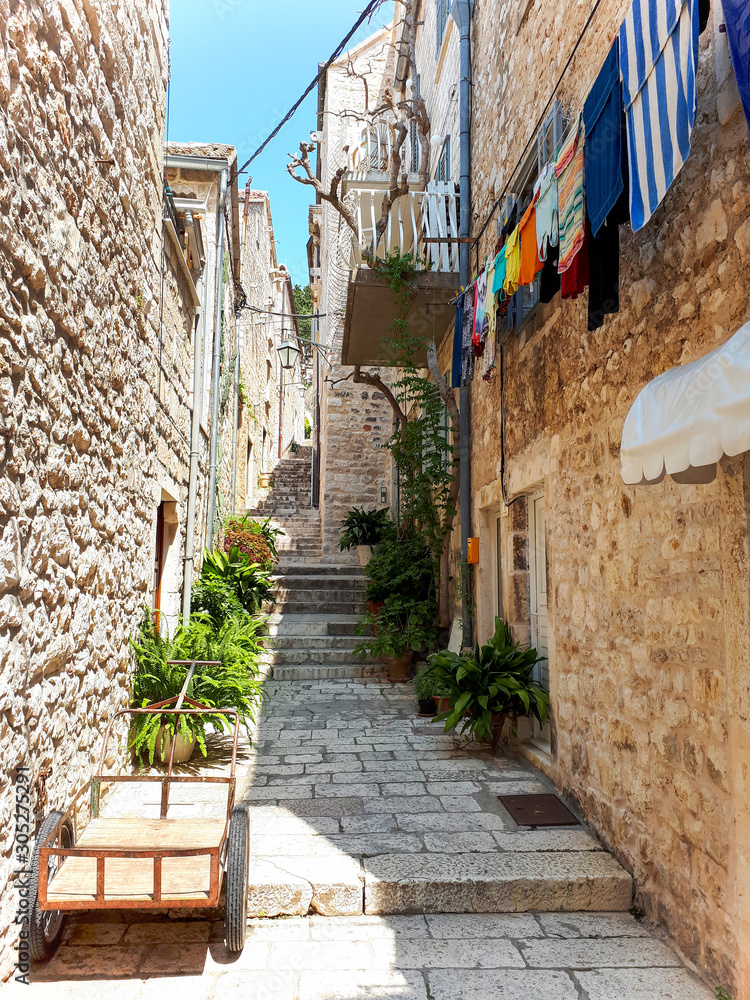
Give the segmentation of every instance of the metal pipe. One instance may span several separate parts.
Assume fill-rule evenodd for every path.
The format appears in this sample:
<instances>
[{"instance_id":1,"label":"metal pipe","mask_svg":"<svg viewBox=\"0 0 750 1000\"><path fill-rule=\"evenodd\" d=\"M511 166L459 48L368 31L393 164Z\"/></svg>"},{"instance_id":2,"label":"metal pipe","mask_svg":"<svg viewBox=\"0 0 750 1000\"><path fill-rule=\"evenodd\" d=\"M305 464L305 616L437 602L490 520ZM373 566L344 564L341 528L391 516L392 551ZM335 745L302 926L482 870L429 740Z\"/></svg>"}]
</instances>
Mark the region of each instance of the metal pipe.
<instances>
[{"instance_id":1,"label":"metal pipe","mask_svg":"<svg viewBox=\"0 0 750 1000\"><path fill-rule=\"evenodd\" d=\"M208 512L206 531L206 548L211 549L213 541L213 529L217 475L218 447L218 433L221 353L222 347L223 266L224 246L224 216L228 179L228 170L226 166L222 169L217 213L216 304L213 345L210 438L210 454ZM200 169L210 169L208 166Z\"/></svg>"},{"instance_id":2,"label":"metal pipe","mask_svg":"<svg viewBox=\"0 0 750 1000\"><path fill-rule=\"evenodd\" d=\"M183 579L182 611L183 621L188 624L190 618L191 588L194 573L195 551L194 539L195 531L200 453L200 440L202 413L203 383L203 357L205 334L207 295L207 284L205 271L201 277L202 285L202 306L195 319L193 358L193 402L191 428L186 534ZM194 228L193 215L186 212L185 223L191 232Z\"/></svg>"},{"instance_id":3,"label":"metal pipe","mask_svg":"<svg viewBox=\"0 0 750 1000\"><path fill-rule=\"evenodd\" d=\"M460 36L460 88L459 103L460 125L460 174L459 193L460 201L459 238L468 238L471 234L471 21L473 10L472 0L454 0L453 15L458 24ZM459 474L460 478L459 497L461 532L461 560L466 574L462 588L462 625L464 645L473 645L473 629L469 611L469 597L468 540L471 534L471 454L470 450L471 416L470 387L462 377L459 393ZM470 284L470 243L459 242L460 285L465 288Z\"/></svg>"},{"instance_id":4,"label":"metal pipe","mask_svg":"<svg viewBox=\"0 0 750 1000\"><path fill-rule=\"evenodd\" d=\"M238 337L237 350L235 363L234 382L233 425L232 460L231 499L231 513L234 514L236 509L236 486L237 464L238 438L239 395L240 362L239 335Z\"/></svg>"}]
</instances>

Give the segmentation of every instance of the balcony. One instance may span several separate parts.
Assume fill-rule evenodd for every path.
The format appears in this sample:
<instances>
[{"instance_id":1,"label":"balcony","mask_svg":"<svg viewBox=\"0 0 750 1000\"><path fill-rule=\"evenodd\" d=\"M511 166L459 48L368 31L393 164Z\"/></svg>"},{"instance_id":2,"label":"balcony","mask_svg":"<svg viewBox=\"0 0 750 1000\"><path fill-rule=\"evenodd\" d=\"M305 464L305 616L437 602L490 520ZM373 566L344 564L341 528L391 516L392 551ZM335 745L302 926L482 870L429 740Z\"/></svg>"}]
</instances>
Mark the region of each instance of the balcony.
<instances>
[{"instance_id":1,"label":"balcony","mask_svg":"<svg viewBox=\"0 0 750 1000\"><path fill-rule=\"evenodd\" d=\"M458 199L452 183L430 183L425 191L411 191L397 200L392 207L386 229L376 248L376 256L381 258L397 249L404 253L411 253L420 259L422 268L413 281L414 291L408 317L409 330L415 336L425 336L440 343L453 317L453 300L459 291L458 270ZM350 187L346 200L357 220L357 235L343 228L340 247L345 266L351 271L342 352L342 364L395 366L395 350L382 342L388 337L397 313L393 292L379 275L370 269L364 255L372 248L382 205L384 188ZM414 360L419 364L426 364L423 350Z\"/></svg>"}]
</instances>

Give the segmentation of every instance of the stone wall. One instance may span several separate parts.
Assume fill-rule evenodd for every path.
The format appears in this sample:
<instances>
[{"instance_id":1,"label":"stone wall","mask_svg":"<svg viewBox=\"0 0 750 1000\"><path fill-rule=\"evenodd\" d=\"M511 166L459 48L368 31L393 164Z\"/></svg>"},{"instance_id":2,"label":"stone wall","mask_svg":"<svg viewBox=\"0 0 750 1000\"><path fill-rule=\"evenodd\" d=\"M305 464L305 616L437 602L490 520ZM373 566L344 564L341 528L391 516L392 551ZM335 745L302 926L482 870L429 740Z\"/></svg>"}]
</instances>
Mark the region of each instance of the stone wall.
<instances>
[{"instance_id":1,"label":"stone wall","mask_svg":"<svg viewBox=\"0 0 750 1000\"><path fill-rule=\"evenodd\" d=\"M242 511L253 506L262 497L258 483L259 472L272 472L282 457L286 457L293 441L300 443L304 440L304 403L297 386L308 376L301 369L299 359L294 371L282 371L277 349L285 339L294 339L297 329L291 314L296 312L291 283L287 270L277 262L270 202L267 192L246 190L242 202L242 283L249 305L263 311L243 310L239 321L241 352L241 374L247 393L247 404L242 407L238 443L236 510Z\"/></svg>"},{"instance_id":2,"label":"stone wall","mask_svg":"<svg viewBox=\"0 0 750 1000\"><path fill-rule=\"evenodd\" d=\"M167 494L183 518L189 448L190 336L193 314L171 250L165 243L163 311L158 300L162 265L162 168L167 56L167 3L149 0L114 3L93 0L35 3L0 0L0 399L2 455L0 489L0 823L4 832L0 877L0 976L12 973L16 897L11 880L12 780L16 766L30 766L36 813L69 805L73 793L90 775L108 719L126 703L131 658L127 642L151 596L157 506ZM173 563L179 569L185 532L175 525Z\"/></svg>"},{"instance_id":3,"label":"stone wall","mask_svg":"<svg viewBox=\"0 0 750 1000\"><path fill-rule=\"evenodd\" d=\"M386 487L388 503L392 502L390 452L380 450L391 434L393 418L391 408L381 393L346 379L354 370L340 364L350 270L343 258L340 245L349 235L339 213L324 201L321 216L321 297L321 340L331 348L329 355L333 368L323 365L324 383L321 402L321 511L323 519L323 550L326 557L337 556L341 520L352 506L376 507L381 503L381 487ZM364 90L362 81L347 72L349 56L357 73L367 72L371 107L375 106L385 71L392 57L390 28L376 34L342 57L329 68L326 79L323 142L319 149L323 184L327 186L333 173L346 162L345 146L352 150L359 144L360 125L351 117L339 117L343 111L364 112Z\"/></svg>"},{"instance_id":4,"label":"stone wall","mask_svg":"<svg viewBox=\"0 0 750 1000\"><path fill-rule=\"evenodd\" d=\"M586 298L544 306L506 341L503 396L498 376L472 384L472 526L481 539L480 566L475 576L480 638L487 638L497 606L496 525L501 524L501 591L505 610L519 639L529 639L526 496L542 488L545 497L553 756L539 761L580 804L587 819L636 878L636 902L711 979L743 996L750 988L750 902L746 854L748 785L748 468L741 458L721 460L714 484L683 487L668 479L657 487L625 487L620 477L619 448L624 419L639 390L656 374L706 354L750 319L746 274L750 250L750 156L745 122L732 90L718 3L701 41L697 120L691 157L651 222L636 236L622 229L621 312L593 334L587 331ZM475 4L472 205L475 233L511 175L588 14L578 3ZM604 0L559 90L564 113L577 113L628 7L627 0ZM501 485L501 410L505 413L508 510ZM493 222L477 248L475 264L494 252L496 230Z\"/></svg>"}]
</instances>

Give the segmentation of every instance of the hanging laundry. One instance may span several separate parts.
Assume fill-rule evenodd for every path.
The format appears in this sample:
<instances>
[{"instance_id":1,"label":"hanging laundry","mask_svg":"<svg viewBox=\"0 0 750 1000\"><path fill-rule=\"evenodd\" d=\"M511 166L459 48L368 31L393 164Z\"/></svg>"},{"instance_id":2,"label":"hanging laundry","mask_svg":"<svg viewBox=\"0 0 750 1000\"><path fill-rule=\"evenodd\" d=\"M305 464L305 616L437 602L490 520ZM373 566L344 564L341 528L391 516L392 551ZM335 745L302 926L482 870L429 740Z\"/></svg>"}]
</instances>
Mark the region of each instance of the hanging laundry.
<instances>
[{"instance_id":1,"label":"hanging laundry","mask_svg":"<svg viewBox=\"0 0 750 1000\"><path fill-rule=\"evenodd\" d=\"M496 256L494 264L494 276L492 286L492 293L497 303L497 295L502 300L504 293L503 288L507 271L507 263L505 246L503 246Z\"/></svg>"},{"instance_id":2,"label":"hanging laundry","mask_svg":"<svg viewBox=\"0 0 750 1000\"><path fill-rule=\"evenodd\" d=\"M543 264L539 257L537 250L536 218L537 204L537 195L535 194L519 225L520 241L520 255L521 259L519 275L519 286L531 285L537 274L542 268Z\"/></svg>"},{"instance_id":3,"label":"hanging laundry","mask_svg":"<svg viewBox=\"0 0 750 1000\"><path fill-rule=\"evenodd\" d=\"M519 278L521 262L520 227L518 225L508 237L505 248L506 264L506 274L503 287L505 293L509 296L514 294L517 290L519 286Z\"/></svg>"},{"instance_id":4,"label":"hanging laundry","mask_svg":"<svg viewBox=\"0 0 750 1000\"><path fill-rule=\"evenodd\" d=\"M486 304L487 326L487 340L491 341L495 338L496 326L497 302L493 288L495 275L495 262L493 261L487 270L486 283Z\"/></svg>"},{"instance_id":5,"label":"hanging laundry","mask_svg":"<svg viewBox=\"0 0 750 1000\"><path fill-rule=\"evenodd\" d=\"M558 187L555 172L554 163L547 163L542 170L539 181L539 194L536 207L537 250L540 261L546 261L549 247L558 245Z\"/></svg>"},{"instance_id":6,"label":"hanging laundry","mask_svg":"<svg viewBox=\"0 0 750 1000\"><path fill-rule=\"evenodd\" d=\"M580 246L569 267L560 275L562 299L577 299L589 284L589 273L590 269L588 233L584 224L584 236Z\"/></svg>"},{"instance_id":7,"label":"hanging laundry","mask_svg":"<svg viewBox=\"0 0 750 1000\"><path fill-rule=\"evenodd\" d=\"M472 342L474 347L477 348L485 341L487 332L486 300L487 284L487 273L483 270L475 281L475 305L474 326Z\"/></svg>"},{"instance_id":8,"label":"hanging laundry","mask_svg":"<svg viewBox=\"0 0 750 1000\"><path fill-rule=\"evenodd\" d=\"M585 130L585 195L592 236L597 235L609 213L618 201L625 185L622 167L622 157L624 130L624 115L620 74L619 42L616 38L601 70L584 104L583 119Z\"/></svg>"},{"instance_id":9,"label":"hanging laundry","mask_svg":"<svg viewBox=\"0 0 750 1000\"><path fill-rule=\"evenodd\" d=\"M619 312L619 259L619 224L612 218L608 217L596 238L591 238L589 246L589 289L588 312L588 328L591 332L603 325L605 315Z\"/></svg>"},{"instance_id":10,"label":"hanging laundry","mask_svg":"<svg viewBox=\"0 0 750 1000\"><path fill-rule=\"evenodd\" d=\"M570 268L584 241L584 129L580 115L569 137L559 152L555 165L555 172L558 183L559 241L559 254L558 271L562 274Z\"/></svg>"},{"instance_id":11,"label":"hanging laundry","mask_svg":"<svg viewBox=\"0 0 750 1000\"><path fill-rule=\"evenodd\" d=\"M722 0L724 18L732 62L743 107L748 126L750 129L750 3L746 0Z\"/></svg>"},{"instance_id":12,"label":"hanging laundry","mask_svg":"<svg viewBox=\"0 0 750 1000\"><path fill-rule=\"evenodd\" d=\"M541 273L539 297L540 301L545 304L551 302L554 297L561 289L561 279L557 268L559 256L559 246L550 244L545 262Z\"/></svg>"},{"instance_id":13,"label":"hanging laundry","mask_svg":"<svg viewBox=\"0 0 750 1000\"><path fill-rule=\"evenodd\" d=\"M455 388L460 386L461 382L462 358L463 324L464 293L461 293L456 302L455 312L451 380L451 386Z\"/></svg>"},{"instance_id":14,"label":"hanging laundry","mask_svg":"<svg viewBox=\"0 0 750 1000\"><path fill-rule=\"evenodd\" d=\"M465 384L473 380L474 370L474 352L472 342L472 338L474 319L474 306L475 298L473 289L464 292L464 305L462 329L462 350L461 383Z\"/></svg>"},{"instance_id":15,"label":"hanging laundry","mask_svg":"<svg viewBox=\"0 0 750 1000\"><path fill-rule=\"evenodd\" d=\"M646 224L663 199L689 154L691 134L696 112L696 72L698 57L699 14L697 0L634 0L619 33L621 67L627 123L630 189L630 213L633 232L638 231Z\"/></svg>"}]
</instances>

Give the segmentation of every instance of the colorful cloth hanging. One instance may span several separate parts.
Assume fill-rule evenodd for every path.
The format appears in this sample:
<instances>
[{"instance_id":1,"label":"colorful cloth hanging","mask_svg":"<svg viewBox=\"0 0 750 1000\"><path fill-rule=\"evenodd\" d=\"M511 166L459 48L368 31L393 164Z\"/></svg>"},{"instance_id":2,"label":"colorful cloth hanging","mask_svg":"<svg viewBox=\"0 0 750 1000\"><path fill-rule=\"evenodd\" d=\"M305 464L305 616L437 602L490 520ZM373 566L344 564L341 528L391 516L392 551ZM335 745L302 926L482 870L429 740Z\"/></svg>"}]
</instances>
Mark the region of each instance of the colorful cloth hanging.
<instances>
[{"instance_id":1,"label":"colorful cloth hanging","mask_svg":"<svg viewBox=\"0 0 750 1000\"><path fill-rule=\"evenodd\" d=\"M463 299L462 348L461 384L466 384L473 379L474 371L474 351L472 343L472 338L474 318L474 289L472 288L464 293Z\"/></svg>"},{"instance_id":2,"label":"colorful cloth hanging","mask_svg":"<svg viewBox=\"0 0 750 1000\"><path fill-rule=\"evenodd\" d=\"M537 247L536 220L537 204L537 198L535 194L520 223L519 229L521 249L520 253L521 261L519 275L519 286L530 285L534 280L537 273L541 270L543 265L539 258Z\"/></svg>"},{"instance_id":3,"label":"colorful cloth hanging","mask_svg":"<svg viewBox=\"0 0 750 1000\"><path fill-rule=\"evenodd\" d=\"M555 174L554 163L547 163L542 170L539 180L539 194L536 209L537 250L539 258L542 262L547 260L549 248L557 246L558 242L558 186Z\"/></svg>"},{"instance_id":4,"label":"colorful cloth hanging","mask_svg":"<svg viewBox=\"0 0 750 1000\"><path fill-rule=\"evenodd\" d=\"M619 33L621 67L627 123L630 188L630 214L633 232L638 231L646 224L665 196L690 152L690 139L696 112L696 78L699 26L698 0L634 0Z\"/></svg>"},{"instance_id":5,"label":"colorful cloth hanging","mask_svg":"<svg viewBox=\"0 0 750 1000\"><path fill-rule=\"evenodd\" d=\"M584 223L584 127L580 116L567 141L560 150L555 165L555 173L558 183L559 239L559 255L558 270L561 275L570 268L584 241L585 230Z\"/></svg>"},{"instance_id":6,"label":"colorful cloth hanging","mask_svg":"<svg viewBox=\"0 0 750 1000\"><path fill-rule=\"evenodd\" d=\"M624 190L625 183L622 168L622 148L624 132L622 94L620 75L619 42L616 38L584 104L583 119L585 130L585 188L586 204L592 236L596 236Z\"/></svg>"},{"instance_id":7,"label":"colorful cloth hanging","mask_svg":"<svg viewBox=\"0 0 750 1000\"><path fill-rule=\"evenodd\" d=\"M478 277L475 283L475 307L474 326L472 342L475 348L480 348L486 339L487 331L486 299L487 295L487 273L483 270Z\"/></svg>"},{"instance_id":8,"label":"colorful cloth hanging","mask_svg":"<svg viewBox=\"0 0 750 1000\"><path fill-rule=\"evenodd\" d=\"M511 296L516 292L519 286L519 279L521 260L520 231L520 227L517 225L508 237L505 248L506 264L506 273L503 288L506 295Z\"/></svg>"},{"instance_id":9,"label":"colorful cloth hanging","mask_svg":"<svg viewBox=\"0 0 750 1000\"><path fill-rule=\"evenodd\" d=\"M746 119L750 129L750 2L746 0L722 0L723 13L732 61Z\"/></svg>"}]
</instances>

